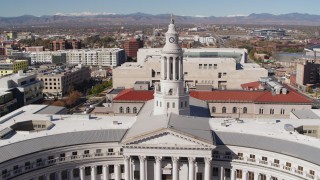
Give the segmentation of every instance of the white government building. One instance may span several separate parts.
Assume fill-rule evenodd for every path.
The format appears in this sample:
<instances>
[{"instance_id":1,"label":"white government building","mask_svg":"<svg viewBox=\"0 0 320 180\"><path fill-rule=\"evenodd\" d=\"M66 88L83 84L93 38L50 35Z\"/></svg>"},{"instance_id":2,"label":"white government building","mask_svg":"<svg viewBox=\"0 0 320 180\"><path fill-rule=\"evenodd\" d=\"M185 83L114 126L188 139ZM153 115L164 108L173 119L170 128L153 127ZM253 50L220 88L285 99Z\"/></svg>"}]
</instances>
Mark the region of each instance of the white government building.
<instances>
[{"instance_id":1,"label":"white government building","mask_svg":"<svg viewBox=\"0 0 320 180\"><path fill-rule=\"evenodd\" d=\"M59 114L63 108L41 105L29 105L0 118L0 171L2 179L41 180L59 180L63 179L76 180L174 180L288 180L320 179L320 143L319 139L296 133L294 129L306 125L320 125L319 119L279 119L275 120L251 119L218 119L210 118L210 113L206 102L189 97L189 88L183 88L183 62L182 51L178 44L178 36L174 22L172 18L166 37L166 44L162 51L161 74L161 81L156 86L154 94L155 98L147 102L137 116L112 116L74 115Z\"/></svg>"},{"instance_id":2,"label":"white government building","mask_svg":"<svg viewBox=\"0 0 320 180\"><path fill-rule=\"evenodd\" d=\"M258 81L260 77L267 77L268 73L266 69L262 68L257 64L247 62L247 49L227 48L193 48L191 49L183 49L183 54L182 52L184 67L183 72L184 80L192 89L196 87L196 85L206 85L210 86L214 89L241 89L241 84ZM133 87L136 81L148 81L152 85L161 80L161 75L162 50L161 48L142 48L138 50L137 57L137 62L127 62L118 67L113 70L113 87L116 88L120 87L129 88Z\"/></svg>"}]
</instances>

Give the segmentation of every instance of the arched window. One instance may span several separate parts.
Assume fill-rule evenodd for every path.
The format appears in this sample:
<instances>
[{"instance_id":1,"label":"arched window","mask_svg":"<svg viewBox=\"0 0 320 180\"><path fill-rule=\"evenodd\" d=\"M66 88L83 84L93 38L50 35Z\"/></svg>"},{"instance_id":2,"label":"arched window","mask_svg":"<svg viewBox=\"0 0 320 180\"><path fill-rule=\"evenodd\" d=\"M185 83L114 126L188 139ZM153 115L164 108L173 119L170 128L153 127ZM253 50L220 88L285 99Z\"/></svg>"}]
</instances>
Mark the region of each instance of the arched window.
<instances>
[{"instance_id":1,"label":"arched window","mask_svg":"<svg viewBox=\"0 0 320 180\"><path fill-rule=\"evenodd\" d=\"M259 109L259 114L264 114L264 109L262 108Z\"/></svg>"},{"instance_id":2,"label":"arched window","mask_svg":"<svg viewBox=\"0 0 320 180\"><path fill-rule=\"evenodd\" d=\"M125 113L123 111L123 107L120 107L119 109L119 113Z\"/></svg>"},{"instance_id":3,"label":"arched window","mask_svg":"<svg viewBox=\"0 0 320 180\"><path fill-rule=\"evenodd\" d=\"M167 108L170 108L170 104L171 103L167 102Z\"/></svg>"},{"instance_id":4,"label":"arched window","mask_svg":"<svg viewBox=\"0 0 320 180\"><path fill-rule=\"evenodd\" d=\"M270 110L270 114L274 114L274 109L271 108Z\"/></svg>"},{"instance_id":5,"label":"arched window","mask_svg":"<svg viewBox=\"0 0 320 180\"><path fill-rule=\"evenodd\" d=\"M243 114L247 114L247 107L244 107L243 110Z\"/></svg>"},{"instance_id":6,"label":"arched window","mask_svg":"<svg viewBox=\"0 0 320 180\"><path fill-rule=\"evenodd\" d=\"M126 109L126 113L130 113L130 107L127 107Z\"/></svg>"},{"instance_id":7,"label":"arched window","mask_svg":"<svg viewBox=\"0 0 320 180\"><path fill-rule=\"evenodd\" d=\"M135 113L137 113L137 108L135 106L133 109L133 113L137 114Z\"/></svg>"},{"instance_id":8,"label":"arched window","mask_svg":"<svg viewBox=\"0 0 320 180\"><path fill-rule=\"evenodd\" d=\"M232 112L233 113L237 113L237 107L233 107Z\"/></svg>"},{"instance_id":9,"label":"arched window","mask_svg":"<svg viewBox=\"0 0 320 180\"><path fill-rule=\"evenodd\" d=\"M212 108L212 113L215 113L216 111L216 107L214 105Z\"/></svg>"},{"instance_id":10,"label":"arched window","mask_svg":"<svg viewBox=\"0 0 320 180\"><path fill-rule=\"evenodd\" d=\"M173 102L172 104L172 108L175 108L175 103Z\"/></svg>"},{"instance_id":11,"label":"arched window","mask_svg":"<svg viewBox=\"0 0 320 180\"><path fill-rule=\"evenodd\" d=\"M222 113L226 113L226 107L222 107Z\"/></svg>"},{"instance_id":12,"label":"arched window","mask_svg":"<svg viewBox=\"0 0 320 180\"><path fill-rule=\"evenodd\" d=\"M280 111L281 114L285 114L285 109L281 109L281 113Z\"/></svg>"}]
</instances>

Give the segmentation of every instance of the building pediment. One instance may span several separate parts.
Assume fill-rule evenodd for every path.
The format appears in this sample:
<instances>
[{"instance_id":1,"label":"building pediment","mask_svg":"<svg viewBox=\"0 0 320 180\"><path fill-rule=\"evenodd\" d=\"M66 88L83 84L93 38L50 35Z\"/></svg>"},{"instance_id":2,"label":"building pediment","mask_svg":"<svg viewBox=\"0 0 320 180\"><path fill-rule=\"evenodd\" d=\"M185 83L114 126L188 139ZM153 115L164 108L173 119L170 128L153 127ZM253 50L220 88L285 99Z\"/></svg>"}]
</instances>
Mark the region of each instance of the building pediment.
<instances>
[{"instance_id":1,"label":"building pediment","mask_svg":"<svg viewBox=\"0 0 320 180\"><path fill-rule=\"evenodd\" d=\"M169 129L166 129L159 132L153 133L131 139L124 142L123 143L124 146L129 147L153 148L157 148L161 147L168 148L190 148L195 149L193 148L202 149L202 148L209 149L214 148L214 145L207 142L203 140L192 137Z\"/></svg>"}]
</instances>

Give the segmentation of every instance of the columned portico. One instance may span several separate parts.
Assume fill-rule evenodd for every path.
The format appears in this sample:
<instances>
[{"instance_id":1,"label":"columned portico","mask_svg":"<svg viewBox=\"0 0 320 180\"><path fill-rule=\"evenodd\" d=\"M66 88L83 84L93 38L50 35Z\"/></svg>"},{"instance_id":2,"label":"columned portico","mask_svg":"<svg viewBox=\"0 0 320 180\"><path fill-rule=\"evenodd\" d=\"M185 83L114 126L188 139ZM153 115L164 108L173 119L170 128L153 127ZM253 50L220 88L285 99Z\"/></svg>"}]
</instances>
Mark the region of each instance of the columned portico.
<instances>
[{"instance_id":1,"label":"columned portico","mask_svg":"<svg viewBox=\"0 0 320 180\"><path fill-rule=\"evenodd\" d=\"M157 180L161 180L162 178L162 171L161 167L162 169L161 165L162 161L162 157L160 156L156 156L155 159L155 164L156 162L155 167L155 178L153 179Z\"/></svg>"},{"instance_id":2,"label":"columned portico","mask_svg":"<svg viewBox=\"0 0 320 180\"><path fill-rule=\"evenodd\" d=\"M189 171L188 176L188 180L194 180L195 176L194 171L195 173L195 166L194 168L195 164L195 159L194 157L189 157L188 160L189 167L188 165L189 168L188 173Z\"/></svg>"}]
</instances>

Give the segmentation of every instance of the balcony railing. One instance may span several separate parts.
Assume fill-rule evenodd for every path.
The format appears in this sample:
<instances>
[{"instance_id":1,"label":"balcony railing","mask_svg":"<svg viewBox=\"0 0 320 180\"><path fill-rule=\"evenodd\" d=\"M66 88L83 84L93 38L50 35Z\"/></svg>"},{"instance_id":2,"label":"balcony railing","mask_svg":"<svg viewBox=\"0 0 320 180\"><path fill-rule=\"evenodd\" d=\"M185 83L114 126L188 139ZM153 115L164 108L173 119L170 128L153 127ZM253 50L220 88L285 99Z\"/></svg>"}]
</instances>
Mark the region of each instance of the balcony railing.
<instances>
[{"instance_id":1,"label":"balcony railing","mask_svg":"<svg viewBox=\"0 0 320 180\"><path fill-rule=\"evenodd\" d=\"M299 170L297 170L296 168L295 173L302 175L303 175L303 171Z\"/></svg>"},{"instance_id":2,"label":"balcony railing","mask_svg":"<svg viewBox=\"0 0 320 180\"><path fill-rule=\"evenodd\" d=\"M256 162L256 159L254 158L247 158L247 161L250 162Z\"/></svg>"},{"instance_id":3,"label":"balcony railing","mask_svg":"<svg viewBox=\"0 0 320 180\"><path fill-rule=\"evenodd\" d=\"M291 171L292 168L288 166L283 166L283 169L290 171Z\"/></svg>"},{"instance_id":4,"label":"balcony railing","mask_svg":"<svg viewBox=\"0 0 320 180\"><path fill-rule=\"evenodd\" d=\"M268 161L263 160L259 160L260 165L261 164L268 165Z\"/></svg>"},{"instance_id":5,"label":"balcony railing","mask_svg":"<svg viewBox=\"0 0 320 180\"><path fill-rule=\"evenodd\" d=\"M279 168L281 166L277 163L275 163L271 162L271 166Z\"/></svg>"}]
</instances>

